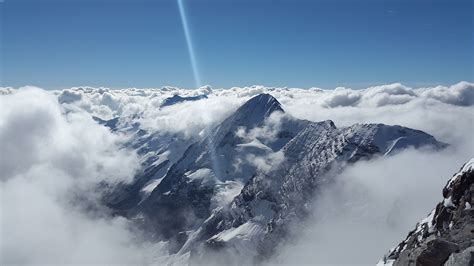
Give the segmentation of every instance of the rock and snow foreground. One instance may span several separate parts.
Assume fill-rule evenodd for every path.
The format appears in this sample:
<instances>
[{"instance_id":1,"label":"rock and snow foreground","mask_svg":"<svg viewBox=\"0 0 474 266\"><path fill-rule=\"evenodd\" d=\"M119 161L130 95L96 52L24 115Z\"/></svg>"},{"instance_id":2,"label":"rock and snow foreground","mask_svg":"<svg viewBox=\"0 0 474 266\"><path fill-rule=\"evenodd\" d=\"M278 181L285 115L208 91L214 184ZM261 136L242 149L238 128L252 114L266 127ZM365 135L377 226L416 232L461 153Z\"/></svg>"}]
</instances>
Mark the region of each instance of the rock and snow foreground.
<instances>
[{"instance_id":1,"label":"rock and snow foreground","mask_svg":"<svg viewBox=\"0 0 474 266\"><path fill-rule=\"evenodd\" d=\"M200 136L189 139L176 134L143 131L136 123L121 122L113 119L108 121L97 120L115 131L127 132L133 135L128 145L136 150L142 159L142 170L131 183L102 187L107 191L103 201L117 214L133 220L145 230L151 239L167 242L169 254L162 263L179 264L185 262L211 264L229 263L248 264L264 261L275 251L276 246L288 233L288 227L302 221L308 215L308 205L318 189L322 189L348 165L360 160L366 160L380 156L387 156L407 148L440 149L447 146L430 135L420 131L400 126L390 126L382 124L359 124L338 128L331 120L318 122L297 119L286 113L278 100L268 94L260 94L249 100L217 126L204 130Z\"/></svg>"},{"instance_id":2,"label":"rock and snow foreground","mask_svg":"<svg viewBox=\"0 0 474 266\"><path fill-rule=\"evenodd\" d=\"M443 201L439 202L426 218L418 222L414 230L410 231L406 239L391 250L380 261L377 265L446 265L453 266L474 265L474 208L471 207L474 203L474 158L465 164L453 177L449 179L442 191Z\"/></svg>"}]
</instances>

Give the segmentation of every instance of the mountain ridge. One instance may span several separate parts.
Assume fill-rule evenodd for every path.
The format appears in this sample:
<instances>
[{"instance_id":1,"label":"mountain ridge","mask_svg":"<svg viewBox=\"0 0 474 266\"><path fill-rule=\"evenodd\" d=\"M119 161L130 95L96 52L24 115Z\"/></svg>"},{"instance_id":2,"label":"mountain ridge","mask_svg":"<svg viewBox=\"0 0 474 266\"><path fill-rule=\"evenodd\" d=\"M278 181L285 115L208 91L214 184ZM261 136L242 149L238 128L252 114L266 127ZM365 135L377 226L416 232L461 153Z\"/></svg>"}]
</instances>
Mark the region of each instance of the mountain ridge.
<instances>
[{"instance_id":1,"label":"mountain ridge","mask_svg":"<svg viewBox=\"0 0 474 266\"><path fill-rule=\"evenodd\" d=\"M152 191L137 204L126 211L124 215L136 221L152 234L152 238L169 241L169 252L181 256L189 253L193 261L205 263L206 254L214 253L216 249L227 255L244 250L248 253L249 264L264 259L273 252L273 243L284 237L287 226L305 218L307 212L306 205L313 197L315 192L329 182L349 164L379 156L387 156L410 147L429 147L440 150L446 146L427 133L399 126L389 126L381 124L357 124L352 126L337 128L331 120L316 122L297 119L286 113L278 100L269 94L262 94L251 98L226 119L208 131L206 135L190 144L178 159L174 161ZM149 171L161 166L151 164ZM137 176L137 182L146 176Z\"/></svg>"}]
</instances>

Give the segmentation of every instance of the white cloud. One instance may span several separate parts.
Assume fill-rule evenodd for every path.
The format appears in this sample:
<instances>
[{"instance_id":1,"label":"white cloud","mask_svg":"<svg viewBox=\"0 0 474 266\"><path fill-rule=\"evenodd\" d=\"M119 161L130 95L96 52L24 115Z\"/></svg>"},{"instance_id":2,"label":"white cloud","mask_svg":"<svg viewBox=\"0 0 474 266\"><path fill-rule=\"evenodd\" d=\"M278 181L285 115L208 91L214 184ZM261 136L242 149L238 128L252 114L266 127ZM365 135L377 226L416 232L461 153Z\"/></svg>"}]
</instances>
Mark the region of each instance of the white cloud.
<instances>
[{"instance_id":1,"label":"white cloud","mask_svg":"<svg viewBox=\"0 0 474 266\"><path fill-rule=\"evenodd\" d=\"M121 139L93 121L89 115L84 113L64 113L55 97L50 93L34 88L23 88L0 98L0 169L0 188L2 193L1 231L0 255L2 263L11 264L124 263L142 263L147 257L148 244L133 241L134 235L128 228L128 223L125 219L107 217L106 212L99 215L82 211L88 207L93 207L97 196L94 191L97 185L103 181L112 183L131 180L138 165L138 160L135 154L120 148Z\"/></svg>"},{"instance_id":2,"label":"white cloud","mask_svg":"<svg viewBox=\"0 0 474 266\"><path fill-rule=\"evenodd\" d=\"M55 92L66 110L84 110L103 119L108 119L118 116L123 118L139 114L143 127L164 132L182 132L189 136L197 136L202 130L213 126L223 119L249 98L260 93L269 93L275 96L289 113L299 118L317 121L330 119L335 121L337 125L346 125L358 122L375 122L398 123L409 127L413 124L404 124L408 120L403 114L399 120L393 113L406 112L422 112L429 116L439 109L446 109L458 111L463 107L471 108L474 104L474 84L466 82L461 82L449 87L440 86L428 88L411 88L398 83L376 86L361 90L355 90L348 88L337 88L333 90L286 88L272 88L261 86L241 87L235 87L228 89L213 89L206 86L196 90L189 90L172 87L164 87L160 89L131 89L113 90L105 88L76 88ZM192 102L186 102L165 108L159 108L163 100L176 94L184 96L208 95L208 99Z\"/></svg>"},{"instance_id":3,"label":"white cloud","mask_svg":"<svg viewBox=\"0 0 474 266\"><path fill-rule=\"evenodd\" d=\"M105 88L76 88L60 91L47 92L33 88L0 88L0 155L0 181L2 192L2 247L2 261L23 263L65 263L69 262L138 263L148 259L149 245L135 242L127 221L122 219L90 216L79 209L73 196L103 181L113 182L130 180L138 164L135 154L121 148L122 137L112 133L92 120L91 115L109 119L117 116L141 122L141 127L152 131L179 133L189 137L201 137L203 132L216 125L252 96L263 92L272 94L280 101L287 113L297 118L315 121L333 120L338 127L359 123L376 123L397 124L422 130L451 145L449 149L441 153L427 154L421 151L407 151L390 158L356 164L337 179L336 186L329 187L315 202L314 226L309 225L296 245L297 249L282 246L280 262L303 263L329 262L331 258L343 263L345 258L336 256L343 249L348 257L365 264L374 262L407 234L414 224L437 203L443 183L474 152L474 143L471 136L474 131L474 84L462 82L449 87L411 88L398 83L357 90L339 87L335 90L272 88L256 86L223 90L206 87L193 91L168 86L160 89L133 89L113 90ZM261 129L241 129L236 133L249 142L256 140L272 141L284 115L274 114ZM251 161L260 171L267 172L284 159L284 154L279 152L241 159ZM209 95L206 99L160 108L162 101L176 94L184 96ZM226 205L242 185L224 187L214 199L216 206ZM93 202L95 193L86 193ZM309 257L298 251L308 251Z\"/></svg>"},{"instance_id":4,"label":"white cloud","mask_svg":"<svg viewBox=\"0 0 474 266\"><path fill-rule=\"evenodd\" d=\"M466 82L461 82L450 87L439 86L432 88L420 89L419 92L422 97L433 99L449 104L461 106L470 106L474 105L474 84Z\"/></svg>"},{"instance_id":5,"label":"white cloud","mask_svg":"<svg viewBox=\"0 0 474 266\"><path fill-rule=\"evenodd\" d=\"M246 141L249 142L256 140L266 143L272 142L276 140L278 132L281 130L281 126L283 121L293 119L292 117L284 113L280 112L273 112L265 121L262 126L249 129L240 127L235 134Z\"/></svg>"},{"instance_id":6,"label":"white cloud","mask_svg":"<svg viewBox=\"0 0 474 266\"><path fill-rule=\"evenodd\" d=\"M237 158L233 165L238 169L240 164L244 161L250 165L254 166L256 170L263 173L267 173L278 166L285 160L285 154L281 151L273 151L270 147L266 146L277 140L277 135L281 130L282 123L286 120L295 119L287 114L280 112L273 112L264 122L262 126L249 129L240 126L235 133L237 137L241 138L244 143L238 145L241 147L253 147L259 151L255 153L244 154L243 158Z\"/></svg>"},{"instance_id":7,"label":"white cloud","mask_svg":"<svg viewBox=\"0 0 474 266\"><path fill-rule=\"evenodd\" d=\"M247 162L256 167L257 170L264 173L267 173L281 164L285 159L284 153L282 151L279 151L275 152L271 152L263 156L257 156L253 154L248 154L246 157Z\"/></svg>"},{"instance_id":8,"label":"white cloud","mask_svg":"<svg viewBox=\"0 0 474 266\"><path fill-rule=\"evenodd\" d=\"M323 106L331 108L343 106L350 106L354 105L359 101L361 97L361 93L353 90L340 87L334 90L331 96L332 97L326 97L323 101Z\"/></svg>"},{"instance_id":9,"label":"white cloud","mask_svg":"<svg viewBox=\"0 0 474 266\"><path fill-rule=\"evenodd\" d=\"M222 121L234 111L243 103L243 99L239 99L235 97L222 97L211 97L197 101L188 102L184 102L163 108L150 108L145 110L140 120L143 128L160 132L166 132L181 133L189 137L194 136L198 136L201 131L209 129Z\"/></svg>"},{"instance_id":10,"label":"white cloud","mask_svg":"<svg viewBox=\"0 0 474 266\"><path fill-rule=\"evenodd\" d=\"M312 208L312 217L305 224L292 229L293 237L289 242L279 247L276 257L271 260L270 264L298 265L302 264L321 265L331 264L342 265L346 264L357 265L375 265L380 258L392 247L398 244L413 229L417 222L426 216L442 198L441 191L446 182L472 154L472 150L465 149L462 153L449 149L439 153L429 153L421 151L411 150L400 153L392 157L378 159L366 162L360 162L349 168L330 185L321 190L315 199Z\"/></svg>"},{"instance_id":11,"label":"white cloud","mask_svg":"<svg viewBox=\"0 0 474 266\"><path fill-rule=\"evenodd\" d=\"M61 103L71 103L76 101L80 101L82 98L82 93L78 90L64 89L58 96L58 101Z\"/></svg>"},{"instance_id":12,"label":"white cloud","mask_svg":"<svg viewBox=\"0 0 474 266\"><path fill-rule=\"evenodd\" d=\"M211 207L212 209L219 208L225 208L229 207L229 206L233 200L241 191L244 186L243 182L237 181L224 181L226 182L218 183L217 185L215 193L211 200Z\"/></svg>"},{"instance_id":13,"label":"white cloud","mask_svg":"<svg viewBox=\"0 0 474 266\"><path fill-rule=\"evenodd\" d=\"M90 116L84 113L72 113L64 114L56 99L46 92L33 88L23 88L12 94L0 98L0 139L2 144L0 150L4 156L0 163L2 170L0 176L3 181L39 165L50 165L59 170L72 172L74 177L95 182L99 176L103 176L109 181L125 181L130 180L136 167L137 160L131 152L117 148L120 141L119 137L110 133L105 127L100 126L92 120ZM121 160L120 164L114 163Z\"/></svg>"},{"instance_id":14,"label":"white cloud","mask_svg":"<svg viewBox=\"0 0 474 266\"><path fill-rule=\"evenodd\" d=\"M314 96L298 92L290 98L281 98L287 111L297 117L317 121L331 119L339 126L345 126L357 123L370 123L379 122L389 124L397 124L421 130L433 135L440 140L451 144L447 150L437 153L411 150L398 154L393 157L355 164L338 177L335 184L324 189L314 203L313 216L302 230L301 226L294 230L297 239L281 248L277 257L271 263L296 264L353 264L364 265L375 264L386 251L403 239L416 223L430 211L440 199L442 188L450 176L467 160L473 156L474 142L472 135L474 128L473 84L460 83L449 87L439 87L419 89L411 89L395 84L388 86L379 86L360 91L341 89L334 91L315 92ZM356 101L343 100L336 104L326 104L333 99L337 99L341 95L351 94L360 95L360 99Z\"/></svg>"}]
</instances>

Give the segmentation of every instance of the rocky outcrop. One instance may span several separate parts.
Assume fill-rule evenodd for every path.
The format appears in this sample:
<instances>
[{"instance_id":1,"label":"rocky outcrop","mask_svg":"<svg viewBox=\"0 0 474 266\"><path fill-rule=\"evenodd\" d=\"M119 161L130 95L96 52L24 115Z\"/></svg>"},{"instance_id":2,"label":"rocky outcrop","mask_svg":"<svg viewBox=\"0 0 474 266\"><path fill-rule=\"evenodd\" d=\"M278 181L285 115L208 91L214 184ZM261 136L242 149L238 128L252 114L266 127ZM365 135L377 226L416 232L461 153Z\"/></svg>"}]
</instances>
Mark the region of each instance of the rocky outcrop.
<instances>
[{"instance_id":1,"label":"rocky outcrop","mask_svg":"<svg viewBox=\"0 0 474 266\"><path fill-rule=\"evenodd\" d=\"M160 107L162 108L164 107L173 105L179 103L189 101L197 101L203 99L207 99L207 95L203 95L191 96L185 97L177 95L175 95L171 97L164 100Z\"/></svg>"},{"instance_id":2,"label":"rocky outcrop","mask_svg":"<svg viewBox=\"0 0 474 266\"><path fill-rule=\"evenodd\" d=\"M432 211L428 217L419 222L414 230L410 232L405 240L389 252L379 264L380 265L474 265L474 208L471 207L474 203L474 159L471 159L448 182L442 192L444 198Z\"/></svg>"}]
</instances>

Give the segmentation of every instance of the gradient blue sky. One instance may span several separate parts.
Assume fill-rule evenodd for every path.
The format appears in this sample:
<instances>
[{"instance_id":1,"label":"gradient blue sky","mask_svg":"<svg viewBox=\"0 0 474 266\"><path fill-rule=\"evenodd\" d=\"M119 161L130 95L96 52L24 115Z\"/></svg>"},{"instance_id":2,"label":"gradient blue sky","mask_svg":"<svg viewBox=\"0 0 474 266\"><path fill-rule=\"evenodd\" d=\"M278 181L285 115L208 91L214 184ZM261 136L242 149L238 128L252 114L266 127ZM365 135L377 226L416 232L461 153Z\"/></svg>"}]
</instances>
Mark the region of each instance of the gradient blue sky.
<instances>
[{"instance_id":1,"label":"gradient blue sky","mask_svg":"<svg viewBox=\"0 0 474 266\"><path fill-rule=\"evenodd\" d=\"M257 84L273 86L332 88L338 86L349 86L358 88L381 83L400 82L414 86L437 84L450 84L463 80L474 81L474 17L473 1L448 0L444 1L374 1L338 0L334 1L262 0L183 0L195 49L198 68L202 82L217 87L243 86ZM177 4L177 0L61 0L4 0L0 5L2 31L1 36L1 86L35 85L46 88L61 88L84 85L114 87L159 87L165 85L193 87L195 83Z\"/></svg>"}]
</instances>

